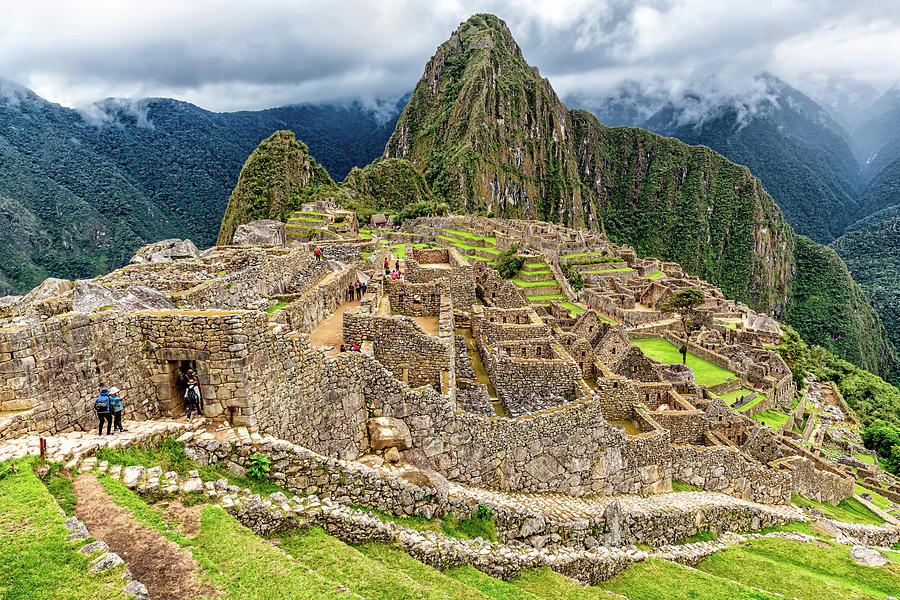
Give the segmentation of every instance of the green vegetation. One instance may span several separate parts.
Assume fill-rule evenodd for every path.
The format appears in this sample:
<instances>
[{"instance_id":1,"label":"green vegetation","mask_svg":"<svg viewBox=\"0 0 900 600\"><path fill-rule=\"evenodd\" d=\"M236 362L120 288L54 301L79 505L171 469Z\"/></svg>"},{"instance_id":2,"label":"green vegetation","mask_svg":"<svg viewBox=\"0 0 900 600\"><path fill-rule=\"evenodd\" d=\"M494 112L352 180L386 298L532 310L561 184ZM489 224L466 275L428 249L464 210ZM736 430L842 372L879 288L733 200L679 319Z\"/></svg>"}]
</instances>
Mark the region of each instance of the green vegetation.
<instances>
[{"instance_id":1,"label":"green vegetation","mask_svg":"<svg viewBox=\"0 0 900 600\"><path fill-rule=\"evenodd\" d=\"M518 250L517 245L513 245L499 254L495 260L497 270L501 277L505 279L514 279L522 269L525 263L525 257L517 256Z\"/></svg>"},{"instance_id":2,"label":"green vegetation","mask_svg":"<svg viewBox=\"0 0 900 600\"><path fill-rule=\"evenodd\" d=\"M677 312L681 322L685 340L689 340L692 332L700 327L698 320L698 307L704 302L705 297L702 291L694 288L686 288L676 292L660 306L661 312Z\"/></svg>"},{"instance_id":3,"label":"green vegetation","mask_svg":"<svg viewBox=\"0 0 900 600\"><path fill-rule=\"evenodd\" d=\"M792 598L815 600L882 599L900 589L900 563L893 562L879 568L860 566L848 556L849 547L842 545L826 546L820 543L813 552L806 543L774 538L760 538L726 549L700 561L697 569L725 578L735 580Z\"/></svg>"},{"instance_id":4,"label":"green vegetation","mask_svg":"<svg viewBox=\"0 0 900 600\"><path fill-rule=\"evenodd\" d=\"M490 541L496 541L497 537L490 509L484 506L479 506L476 514L470 517L459 519L452 515L445 515L442 519L441 529L447 536L463 539L474 539L477 537Z\"/></svg>"},{"instance_id":5,"label":"green vegetation","mask_svg":"<svg viewBox=\"0 0 900 600\"><path fill-rule=\"evenodd\" d=\"M776 430L783 426L790 418L790 415L773 409L768 409L754 416L753 419L760 423L761 423L774 430Z\"/></svg>"},{"instance_id":6,"label":"green vegetation","mask_svg":"<svg viewBox=\"0 0 900 600\"><path fill-rule=\"evenodd\" d=\"M231 242L234 232L238 225L260 219L274 218L285 221L290 214L299 209L302 203L315 200L320 194L338 196L338 188L325 169L316 163L315 159L309 155L308 148L302 141L296 140L293 133L288 131L277 131L259 144L247 160L243 167L223 217L218 243L223 245Z\"/></svg>"},{"instance_id":7,"label":"green vegetation","mask_svg":"<svg viewBox=\"0 0 900 600\"><path fill-rule=\"evenodd\" d=\"M822 380L834 382L848 405L864 428L861 434L867 448L874 450L879 454L881 466L896 474L900 472L900 390L879 377L848 362L835 357L822 347L809 347L792 328L786 326L781 344L776 348L793 371L795 383L802 388L804 372L809 371Z\"/></svg>"},{"instance_id":8,"label":"green vegetation","mask_svg":"<svg viewBox=\"0 0 900 600\"><path fill-rule=\"evenodd\" d=\"M679 492L692 491L703 491L703 489L699 487L693 485L680 482L673 479L672 484L673 491Z\"/></svg>"},{"instance_id":9,"label":"green vegetation","mask_svg":"<svg viewBox=\"0 0 900 600\"><path fill-rule=\"evenodd\" d=\"M267 314L272 314L277 311L280 310L289 304L289 302L283 301L279 301L266 309Z\"/></svg>"},{"instance_id":10,"label":"green vegetation","mask_svg":"<svg viewBox=\"0 0 900 600\"><path fill-rule=\"evenodd\" d=\"M587 311L586 309L571 302L566 301L564 302L560 302L559 304L564 307L569 309L571 316L576 317L580 314Z\"/></svg>"},{"instance_id":11,"label":"green vegetation","mask_svg":"<svg viewBox=\"0 0 900 600\"><path fill-rule=\"evenodd\" d=\"M514 278L510 280L517 286L526 288L531 287L554 286L558 285L555 280L535 281L531 282L522 280L517 278Z\"/></svg>"},{"instance_id":12,"label":"green vegetation","mask_svg":"<svg viewBox=\"0 0 900 600\"><path fill-rule=\"evenodd\" d=\"M537 302L541 301L560 300L566 300L566 296L560 293L554 294L532 295L527 296L529 300Z\"/></svg>"},{"instance_id":13,"label":"green vegetation","mask_svg":"<svg viewBox=\"0 0 900 600\"><path fill-rule=\"evenodd\" d=\"M33 468L38 459L32 457L12 462L0 463L0 473L5 473L0 479L0 531L2 535L0 546L0 595L6 600L80 600L84 598L109 599L120 598L124 585L121 567L105 573L88 576L89 559L76 550L84 542L64 540L70 532L61 524L66 517L60 514L49 491L34 474Z\"/></svg>"},{"instance_id":14,"label":"green vegetation","mask_svg":"<svg viewBox=\"0 0 900 600\"><path fill-rule=\"evenodd\" d=\"M651 279L656 279L664 276L664 273L661 271L656 271L652 273L645 276L646 278Z\"/></svg>"},{"instance_id":15,"label":"green vegetation","mask_svg":"<svg viewBox=\"0 0 900 600\"><path fill-rule=\"evenodd\" d=\"M729 377L736 377L733 373L691 353L687 353L687 365L693 369L696 383L704 385L713 386L722 383ZM649 357L669 364L682 363L682 356L679 352L678 348L665 339L649 339L647 340L635 340L630 343L637 346Z\"/></svg>"},{"instance_id":16,"label":"green vegetation","mask_svg":"<svg viewBox=\"0 0 900 600\"><path fill-rule=\"evenodd\" d=\"M664 598L670 600L769 600L775 597L732 580L724 579L698 571L692 570L677 564L659 559L651 558L646 561L634 564L608 581L600 583L597 587L627 596L631 600L656 600Z\"/></svg>"},{"instance_id":17,"label":"green vegetation","mask_svg":"<svg viewBox=\"0 0 900 600\"><path fill-rule=\"evenodd\" d=\"M873 513L855 498L851 497L841 501L837 506L830 503L814 501L798 494L792 494L792 503L801 506L810 506L814 508L819 508L827 516L834 519L848 522L877 525L882 525L885 521Z\"/></svg>"},{"instance_id":18,"label":"green vegetation","mask_svg":"<svg viewBox=\"0 0 900 600\"><path fill-rule=\"evenodd\" d=\"M673 542L673 545L682 545L699 542L705 542L714 540L718 538L719 535L707 529L705 530L700 530L695 534L686 538Z\"/></svg>"},{"instance_id":19,"label":"green vegetation","mask_svg":"<svg viewBox=\"0 0 900 600\"><path fill-rule=\"evenodd\" d=\"M72 480L61 463L36 461L35 465L45 465L49 469L42 478L43 483L54 497L59 505L67 515L73 515L76 500L73 489Z\"/></svg>"},{"instance_id":20,"label":"green vegetation","mask_svg":"<svg viewBox=\"0 0 900 600\"><path fill-rule=\"evenodd\" d=\"M247 469L247 474L251 477L258 480L264 479L271 470L271 460L269 456L265 454L260 453L250 455L249 458L250 464Z\"/></svg>"},{"instance_id":21,"label":"green vegetation","mask_svg":"<svg viewBox=\"0 0 900 600\"><path fill-rule=\"evenodd\" d=\"M561 269L564 275L572 287L577 292L584 288L582 273L569 264L562 264Z\"/></svg>"},{"instance_id":22,"label":"green vegetation","mask_svg":"<svg viewBox=\"0 0 900 600\"><path fill-rule=\"evenodd\" d=\"M900 263L900 204L898 204L896 216L886 217L867 226L847 232L831 244L834 249L845 262L850 272L880 316L890 339L896 348L900 348L900 281L897 276L896 266ZM896 179L894 179L894 194L896 195Z\"/></svg>"}]
</instances>

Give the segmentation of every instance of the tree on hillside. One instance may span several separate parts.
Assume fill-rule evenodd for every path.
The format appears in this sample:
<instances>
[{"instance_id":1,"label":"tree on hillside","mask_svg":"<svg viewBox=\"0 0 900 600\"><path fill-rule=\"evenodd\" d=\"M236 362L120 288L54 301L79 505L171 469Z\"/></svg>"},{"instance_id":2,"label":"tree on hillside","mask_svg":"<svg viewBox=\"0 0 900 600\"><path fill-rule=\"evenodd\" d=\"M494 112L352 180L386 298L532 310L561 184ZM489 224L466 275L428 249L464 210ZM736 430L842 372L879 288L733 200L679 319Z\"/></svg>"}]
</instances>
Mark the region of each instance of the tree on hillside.
<instances>
[{"instance_id":1,"label":"tree on hillside","mask_svg":"<svg viewBox=\"0 0 900 600\"><path fill-rule=\"evenodd\" d=\"M676 291L661 307L662 312L678 312L684 333L685 342L689 340L691 332L699 328L700 314L697 309L705 300L705 296L703 292L697 289L691 288ZM683 354L683 358L686 358L686 350Z\"/></svg>"},{"instance_id":2,"label":"tree on hillside","mask_svg":"<svg viewBox=\"0 0 900 600\"><path fill-rule=\"evenodd\" d=\"M496 265L499 275L505 279L513 279L522 269L525 262L525 258L517 255L518 252L517 245L513 244L505 251L497 256Z\"/></svg>"}]
</instances>

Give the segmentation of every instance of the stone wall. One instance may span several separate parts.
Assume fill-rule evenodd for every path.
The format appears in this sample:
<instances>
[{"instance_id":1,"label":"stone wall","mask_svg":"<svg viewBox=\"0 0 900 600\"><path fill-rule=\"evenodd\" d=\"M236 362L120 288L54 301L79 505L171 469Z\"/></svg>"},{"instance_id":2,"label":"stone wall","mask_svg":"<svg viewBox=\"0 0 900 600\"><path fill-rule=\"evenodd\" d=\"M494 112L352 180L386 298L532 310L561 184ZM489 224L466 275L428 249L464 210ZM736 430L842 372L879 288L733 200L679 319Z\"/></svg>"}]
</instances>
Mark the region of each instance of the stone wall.
<instances>
[{"instance_id":1,"label":"stone wall","mask_svg":"<svg viewBox=\"0 0 900 600\"><path fill-rule=\"evenodd\" d=\"M386 279L385 284L385 292L389 296L391 310L396 313L411 316L435 316L439 315L442 295L449 294L449 283L447 279L441 279L424 283L413 283L408 281Z\"/></svg>"},{"instance_id":2,"label":"stone wall","mask_svg":"<svg viewBox=\"0 0 900 600\"><path fill-rule=\"evenodd\" d=\"M721 446L686 446L672 446L672 476L675 480L697 486L709 491L719 491L756 502L771 504L785 504L790 502L792 483L790 475L765 466L747 457L736 448Z\"/></svg>"},{"instance_id":3,"label":"stone wall","mask_svg":"<svg viewBox=\"0 0 900 600\"><path fill-rule=\"evenodd\" d=\"M791 473L793 492L818 501L836 504L854 494L854 482L852 478L838 475L834 473L816 469L812 461L802 456L793 456L774 461L774 465Z\"/></svg>"}]
</instances>

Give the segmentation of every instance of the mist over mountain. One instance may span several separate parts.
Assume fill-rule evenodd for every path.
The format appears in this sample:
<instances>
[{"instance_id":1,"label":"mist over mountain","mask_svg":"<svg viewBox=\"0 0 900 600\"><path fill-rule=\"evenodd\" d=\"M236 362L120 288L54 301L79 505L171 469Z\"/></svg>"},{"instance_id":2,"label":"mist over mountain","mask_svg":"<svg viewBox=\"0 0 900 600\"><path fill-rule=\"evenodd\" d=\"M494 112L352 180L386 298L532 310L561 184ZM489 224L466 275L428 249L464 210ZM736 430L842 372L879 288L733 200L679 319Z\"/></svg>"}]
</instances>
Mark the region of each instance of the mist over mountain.
<instances>
[{"instance_id":1,"label":"mist over mountain","mask_svg":"<svg viewBox=\"0 0 900 600\"><path fill-rule=\"evenodd\" d=\"M353 167L367 164L383 150L404 101L387 101L372 105L345 103L288 106L260 111L214 113L185 102L158 98L134 100L108 99L75 111L46 101L24 87L7 82L0 82L0 251L6 259L0 267L0 294L30 289L47 276L91 277L126 263L135 249L146 242L169 237L189 237L201 246L214 244L226 203L246 157L260 141L276 130L291 130L308 143L320 161L337 180L343 178Z\"/></svg>"},{"instance_id":2,"label":"mist over mountain","mask_svg":"<svg viewBox=\"0 0 900 600\"><path fill-rule=\"evenodd\" d=\"M662 82L630 82L600 100L576 96L569 100L592 112L604 124L637 126L696 145L707 145L736 163L747 165L774 198L795 230L821 243L828 243L840 235L857 217L857 200L862 190L857 164L850 146L850 136L819 104L785 82L770 74L761 74L741 86L724 83L717 78L707 78L694 85L674 89Z\"/></svg>"}]
</instances>

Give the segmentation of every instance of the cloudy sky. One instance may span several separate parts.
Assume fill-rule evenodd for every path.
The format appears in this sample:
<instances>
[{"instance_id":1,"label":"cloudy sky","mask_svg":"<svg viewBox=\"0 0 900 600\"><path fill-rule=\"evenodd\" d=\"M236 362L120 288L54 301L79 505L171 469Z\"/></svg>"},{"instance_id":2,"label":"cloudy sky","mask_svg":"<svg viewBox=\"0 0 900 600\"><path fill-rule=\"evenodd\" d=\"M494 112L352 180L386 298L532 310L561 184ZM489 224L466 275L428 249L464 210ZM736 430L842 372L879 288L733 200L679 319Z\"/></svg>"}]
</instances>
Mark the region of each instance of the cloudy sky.
<instances>
[{"instance_id":1,"label":"cloudy sky","mask_svg":"<svg viewBox=\"0 0 900 600\"><path fill-rule=\"evenodd\" d=\"M765 69L793 82L820 83L827 77L865 79L882 90L900 80L900 0L518 0L470 2L463 0L240 0L156 0L147 3L128 0L29 0L22 2L3 1L0 23L0 77L22 84L46 98L68 106L81 106L106 97L162 96L183 99L213 110L255 109L299 102L396 97L413 88L427 60L458 24L474 12L492 12L506 20L529 62L539 67L561 95L601 95L624 79L664 81L674 85L711 76L736 86Z\"/></svg>"}]
</instances>

